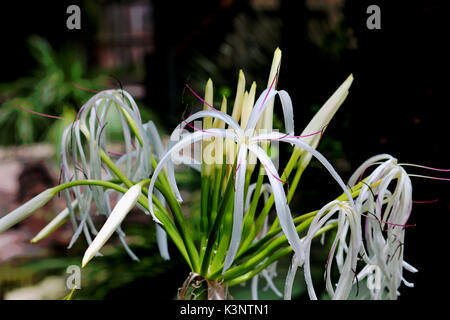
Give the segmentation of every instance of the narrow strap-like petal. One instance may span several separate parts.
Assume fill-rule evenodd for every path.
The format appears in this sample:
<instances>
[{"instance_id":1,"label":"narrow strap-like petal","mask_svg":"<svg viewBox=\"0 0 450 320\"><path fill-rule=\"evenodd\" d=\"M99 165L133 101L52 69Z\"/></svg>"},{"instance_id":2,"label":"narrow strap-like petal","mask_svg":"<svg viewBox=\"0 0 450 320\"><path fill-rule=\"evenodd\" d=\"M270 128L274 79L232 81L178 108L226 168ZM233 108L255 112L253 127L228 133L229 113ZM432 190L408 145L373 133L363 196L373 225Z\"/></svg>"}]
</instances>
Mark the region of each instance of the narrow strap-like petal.
<instances>
[{"instance_id":1,"label":"narrow strap-like petal","mask_svg":"<svg viewBox=\"0 0 450 320\"><path fill-rule=\"evenodd\" d=\"M268 172L268 176L274 196L276 211L279 218L280 225L288 241L298 258L302 261L303 255L303 245L297 233L295 225L290 211L280 178L275 167L274 167L273 163L264 151L260 147L255 144L250 144L249 149L257 156Z\"/></svg>"},{"instance_id":2,"label":"narrow strap-like petal","mask_svg":"<svg viewBox=\"0 0 450 320\"><path fill-rule=\"evenodd\" d=\"M253 141L260 141L275 140L292 143L304 149L312 154L316 159L320 161L325 168L329 171L332 176L341 187L344 192L347 196L350 203L354 206L353 198L350 193L347 187L341 178L332 166L324 156L306 143L300 140L301 139L287 137L286 135L278 132L273 132L271 133L263 134L256 136L251 139Z\"/></svg>"},{"instance_id":3,"label":"narrow strap-like petal","mask_svg":"<svg viewBox=\"0 0 450 320\"><path fill-rule=\"evenodd\" d=\"M234 207L233 220L232 233L229 247L226 255L223 269L221 274L224 274L232 264L238 250L242 234L243 215L244 205L244 195L245 179L247 164L247 148L245 145L241 145L238 153L236 175L235 190Z\"/></svg>"},{"instance_id":4,"label":"narrow strap-like petal","mask_svg":"<svg viewBox=\"0 0 450 320\"><path fill-rule=\"evenodd\" d=\"M277 92L280 98L281 103L283 112L285 129L286 131L289 135L293 135L294 133L294 120L293 105L290 97L288 93L284 90L281 90Z\"/></svg>"}]
</instances>

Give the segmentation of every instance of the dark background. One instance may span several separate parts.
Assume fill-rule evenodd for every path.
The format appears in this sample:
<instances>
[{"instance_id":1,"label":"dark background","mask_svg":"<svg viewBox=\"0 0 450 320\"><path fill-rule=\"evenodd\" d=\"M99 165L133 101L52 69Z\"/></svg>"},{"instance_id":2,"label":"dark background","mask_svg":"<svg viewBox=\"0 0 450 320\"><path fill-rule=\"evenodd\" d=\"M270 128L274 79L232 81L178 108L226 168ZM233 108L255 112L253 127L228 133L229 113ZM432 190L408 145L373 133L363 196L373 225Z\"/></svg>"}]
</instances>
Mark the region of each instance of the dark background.
<instances>
[{"instance_id":1,"label":"dark background","mask_svg":"<svg viewBox=\"0 0 450 320\"><path fill-rule=\"evenodd\" d=\"M190 62L194 56L215 57L226 36L235 30L234 17L242 13L250 23L255 22L255 29L248 30L258 35L257 22L262 17L278 21L280 29L279 38L261 49L261 62L251 60L253 51L249 49L245 60L219 74L218 85L228 85L234 90L239 68L250 69L248 78L261 82L267 77L271 55L277 45L283 50L283 56L278 87L288 91L294 103L296 127L298 134L313 115L312 105L321 105L351 72L355 79L347 99L325 133L341 143L344 161L349 164L342 169L344 179L366 159L375 154L390 153L400 161L450 169L448 158L448 123L447 73L449 52L447 46L449 30L445 1L346 1L340 28L350 29L357 42L356 47L339 46L339 35L327 40L329 45L320 47L313 43L308 34L308 20L323 19L320 13L310 11L302 1L282 1L277 11L256 12L247 1L203 1L193 2L154 1L154 35L155 51L146 57L147 74L144 83L148 93L144 101L160 114L167 130L177 122L186 106L182 102L184 82L195 81L197 76ZM28 73L34 62L27 50L24 39L31 34L44 35L56 49L70 43L80 43L86 49L88 61L93 64L97 62L94 56L89 54L95 46L95 20L84 18L82 2L82 30L66 30L66 6L77 2L15 1L3 4L0 13L0 33L2 43L0 65L0 82L8 82ZM445 256L447 252L448 216L450 212L449 182L412 178L414 187L413 200L426 200L439 199L438 203L414 205L410 223L418 225L407 230L405 250L406 260L420 270L418 274L406 274L406 279L415 283L414 290L402 286L400 299L444 299L436 290L447 283ZM332 193L338 190L328 186L328 177L314 176L323 172L313 168L305 174L305 184ZM366 7L375 3L381 7L381 30L367 30L366 25ZM405 168L410 172L449 178L448 174ZM212 76L207 70L199 70L201 75ZM200 77L199 83L208 79Z\"/></svg>"}]
</instances>

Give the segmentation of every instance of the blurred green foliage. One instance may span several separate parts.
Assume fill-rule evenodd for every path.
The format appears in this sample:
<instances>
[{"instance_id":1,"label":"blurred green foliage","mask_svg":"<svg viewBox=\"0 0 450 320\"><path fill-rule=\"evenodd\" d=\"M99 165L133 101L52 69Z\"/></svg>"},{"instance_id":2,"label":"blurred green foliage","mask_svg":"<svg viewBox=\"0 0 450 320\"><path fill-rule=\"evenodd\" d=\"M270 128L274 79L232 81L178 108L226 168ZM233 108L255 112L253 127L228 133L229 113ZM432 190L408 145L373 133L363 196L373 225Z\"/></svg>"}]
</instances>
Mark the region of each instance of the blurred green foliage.
<instances>
[{"instance_id":1,"label":"blurred green foliage","mask_svg":"<svg viewBox=\"0 0 450 320\"><path fill-rule=\"evenodd\" d=\"M75 46L70 46L58 51L54 50L46 40L38 36L31 36L28 40L30 52L36 61L36 68L31 71L29 76L19 78L13 82L0 84L0 145L6 145L29 144L35 142L47 141L58 147L64 128L75 119L77 111L95 92L113 87L118 87L117 80L110 76L111 72L121 74L121 70L98 70L94 68L88 68L86 58L81 49ZM113 140L121 139L121 123L117 114L112 113L112 116L108 118L108 129ZM146 121L152 119L157 122L155 114L140 104L142 118ZM64 119L56 119L39 116L28 112L21 108L26 108L39 113L62 117Z\"/></svg>"},{"instance_id":2,"label":"blurred green foliage","mask_svg":"<svg viewBox=\"0 0 450 320\"><path fill-rule=\"evenodd\" d=\"M135 254L141 259L137 262L131 259L120 245L113 240L102 250L103 256L97 258L90 264L81 270L81 290L76 290L72 296L73 300L112 299L152 299L176 299L177 290L182 284L189 272L177 250L170 242L169 247L171 261L166 261L161 258L156 242L156 235L155 228L152 224L128 223L124 230L129 236L127 241ZM20 269L32 274L35 281L51 275L70 276L66 271L67 267L74 265L80 266L82 254L86 244L83 242L79 242L63 256L55 254L48 258L36 258L25 261L20 264Z\"/></svg>"},{"instance_id":3,"label":"blurred green foliage","mask_svg":"<svg viewBox=\"0 0 450 320\"><path fill-rule=\"evenodd\" d=\"M63 128L75 118L76 111L92 94L76 87L74 83L80 87L91 89L99 88L104 89L107 84L107 77L101 74L97 75L93 71L94 77L87 73L87 68L84 56L78 48L67 48L61 51L55 51L46 40L38 36L31 36L28 40L30 52L36 61L36 68L30 72L30 76L18 78L15 82L0 84L0 100L1 104L0 115L0 145L27 144L48 139L52 142L57 142L60 138ZM41 113L60 116L65 120L48 119L26 112L22 107Z\"/></svg>"}]
</instances>

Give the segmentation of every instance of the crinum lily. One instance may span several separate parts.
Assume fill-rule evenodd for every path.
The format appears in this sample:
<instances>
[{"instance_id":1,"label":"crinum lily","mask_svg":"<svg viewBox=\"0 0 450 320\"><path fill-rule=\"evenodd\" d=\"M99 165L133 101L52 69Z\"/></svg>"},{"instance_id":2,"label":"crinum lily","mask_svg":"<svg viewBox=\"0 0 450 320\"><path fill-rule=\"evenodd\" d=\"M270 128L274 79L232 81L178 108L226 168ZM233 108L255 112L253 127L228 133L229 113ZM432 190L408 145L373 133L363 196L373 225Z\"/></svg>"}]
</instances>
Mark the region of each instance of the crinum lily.
<instances>
[{"instance_id":1,"label":"crinum lily","mask_svg":"<svg viewBox=\"0 0 450 320\"><path fill-rule=\"evenodd\" d=\"M330 242L331 248L325 267L325 284L328 295L333 299L349 299L354 284L366 278L369 288L375 267L375 286L370 287L368 297L375 299L386 298L397 299L399 285L413 286L403 278L403 270L418 271L403 260L404 236L412 206L411 176L443 180L450 179L407 174L403 167L407 165L438 171L450 171L410 164L399 164L391 155L378 155L368 160L355 172L346 185L328 161L316 150L322 133L346 97L353 80L351 74L326 102L299 136L295 136L292 100L287 92L276 88L282 51L276 49L267 87L255 102L256 82L246 92L244 73L240 72L233 109L227 115L227 101L223 97L220 111L213 107L213 88L211 79L207 81L204 100L187 85L190 91L203 102L203 110L187 117L173 132L165 149L153 122L143 123L138 108L132 97L122 90L105 90L93 96L80 110L74 123L66 128L62 136L61 159L61 184L42 193L0 219L0 233L23 220L61 192L68 205L31 242L38 242L70 219L75 230L69 248L83 232L89 245L83 260L83 266L94 257L115 232L131 257L138 260L127 246L121 224L128 213L136 206L157 221L157 240L161 255L166 261L169 257L167 241L168 236L189 265L191 272L180 291L179 297L222 299L228 297L228 287L252 280L252 298L258 297L258 276L264 276L268 286L279 296L283 296L273 282L280 257L293 253L284 291L284 299L290 299L296 271L303 265L309 298L318 299L312 281L310 256L313 239L336 228L335 236ZM302 174L313 156L325 167L344 191L341 195L318 210L292 217L289 204ZM201 173L200 224L195 224L195 209L192 216L194 224L187 224L179 203L182 199L175 180L175 156ZM109 110L117 110L122 124L125 150L123 154L109 151L105 131ZM288 142L294 149L282 175L270 156L274 142ZM272 129L274 100L280 98L284 121L285 134ZM202 146L202 159L180 156L178 152L194 143ZM97 212L109 217L98 232L92 218L93 202ZM256 183L250 184L257 161L261 164ZM179 140L175 139L187 125L194 129ZM295 168L296 172L286 194L283 187ZM337 283L333 282L332 265L334 260L339 274ZM274 203L277 216L269 226L269 213ZM363 179L366 168L377 165L373 172ZM201 128L190 124L197 119L204 120ZM192 237L189 229L199 226L199 232ZM258 214L261 196L264 195L264 206Z\"/></svg>"},{"instance_id":2,"label":"crinum lily","mask_svg":"<svg viewBox=\"0 0 450 320\"><path fill-rule=\"evenodd\" d=\"M306 250L305 254L307 258L304 265L304 273L309 295L311 299L317 300L312 282L309 259L312 239L320 228L329 223L337 223L338 227L334 241L333 241L326 265L326 288L330 297L335 300L341 300L347 298L352 287L352 283L356 273L356 266L358 259L358 255L362 241L359 213L355 211L355 207L350 205L348 201L332 201L321 209L318 214L314 217L304 241L305 241ZM343 247L346 240L348 229L350 229L350 244L346 248L347 255L344 263L339 266L340 276L335 290L331 281L331 265L337 248ZM298 264L294 258L289 273L295 273L294 269ZM337 212L339 213L337 220L329 219ZM294 276L288 274L288 279L292 282Z\"/></svg>"},{"instance_id":3,"label":"crinum lily","mask_svg":"<svg viewBox=\"0 0 450 320\"><path fill-rule=\"evenodd\" d=\"M377 165L376 169L367 177L359 195L355 202L356 208L361 212L367 212L365 222L365 228L364 232L367 251L361 252L366 265L358 275L358 281L371 275L375 277L374 284L368 286L371 299L382 299L386 289L390 299L396 299L398 295L398 289L402 282L411 288L413 284L406 281L403 276L403 268L413 273L418 271L403 260L405 229L412 210L412 185L408 175L402 166L398 164L396 159L387 154L381 154L370 158L359 167L349 180L349 186L355 185L369 166ZM387 188L396 181L395 187L392 192ZM370 184L375 186L370 188Z\"/></svg>"},{"instance_id":4,"label":"crinum lily","mask_svg":"<svg viewBox=\"0 0 450 320\"><path fill-rule=\"evenodd\" d=\"M202 129L193 127L195 132L186 135L171 147L161 159L154 171L149 187L149 198L152 193L159 174L166 164L171 177L171 157L187 146L199 141L203 141L212 137L220 137L233 142L237 145L237 154L235 175L233 223L231 240L222 271L222 275L232 264L240 245L244 210L244 190L246 177L247 159L250 153L260 161L267 173L274 197L276 210L280 225L290 245L293 249L300 264L304 262L304 247L297 233L283 187L283 181L280 177L274 164L265 150L257 144L272 141L282 141L295 145L298 149L310 154L322 163L335 179L352 202L352 198L345 184L329 162L315 149L317 142L313 147L302 139L321 133L323 128L314 133L309 133L298 136L294 135L293 107L292 102L287 92L283 90L275 90L274 85L276 78L276 73L269 87L263 91L252 108L245 127L241 126L232 116L218 110L203 100L213 110L205 110L192 114L177 127L174 132L183 128L189 123L197 119L205 118L221 120L229 126L228 130L217 128ZM264 114L265 110L277 95L279 96L284 116L284 123L287 133L282 133L274 131L258 134L256 129L259 121ZM337 90L322 108L328 113L335 112L344 99L353 80L351 75ZM322 111L320 119L314 119L312 127L327 120L327 117L323 117L324 111ZM171 180L171 186L180 202L181 197L175 183ZM160 222L153 213L153 204L149 200L149 208L154 220Z\"/></svg>"}]
</instances>

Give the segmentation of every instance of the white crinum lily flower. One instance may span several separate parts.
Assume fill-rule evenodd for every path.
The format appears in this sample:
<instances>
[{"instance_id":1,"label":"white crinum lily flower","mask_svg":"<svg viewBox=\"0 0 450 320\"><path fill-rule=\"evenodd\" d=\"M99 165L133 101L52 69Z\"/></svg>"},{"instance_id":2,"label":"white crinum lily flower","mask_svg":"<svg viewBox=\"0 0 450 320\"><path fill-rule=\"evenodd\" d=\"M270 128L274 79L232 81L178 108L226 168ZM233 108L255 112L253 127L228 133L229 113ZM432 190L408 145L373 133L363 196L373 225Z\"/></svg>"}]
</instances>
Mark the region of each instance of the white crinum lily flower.
<instances>
[{"instance_id":1,"label":"white crinum lily flower","mask_svg":"<svg viewBox=\"0 0 450 320\"><path fill-rule=\"evenodd\" d=\"M266 287L262 289L264 290L271 289L277 296L282 297L282 294L274 284L273 280L277 275L276 266L277 268L277 262L275 262L265 269L261 271L261 274L265 279L267 283ZM258 300L258 289L259 275L257 274L252 279L251 286L252 300ZM264 198L264 202L268 202L267 201L272 191L270 184L265 183L261 185L260 193L262 193ZM249 209L252 196L256 188L256 183L254 183L249 186L246 199L245 206L246 211ZM254 243L266 235L269 229L268 224L268 216L266 216L261 232L255 237Z\"/></svg>"},{"instance_id":2,"label":"white crinum lily flower","mask_svg":"<svg viewBox=\"0 0 450 320\"><path fill-rule=\"evenodd\" d=\"M116 177L109 166L102 166L102 156L107 156L107 137L104 131L105 127L110 120L111 114L115 112L120 119L125 143L125 154L115 161L109 160L123 171L125 176L132 181L139 181L148 177L152 169L148 160L151 156L151 144L145 130L137 104L128 92L114 89L101 91L88 100L80 109L76 119L72 125L67 126L62 135L61 150L61 182L67 182L71 180L92 179L100 180L104 178L103 169L107 174L107 179L112 179ZM73 206L70 191L66 189L62 191L69 212L69 216L74 229L74 233L68 247L72 247L83 232L89 245L92 241L92 236L98 233L91 218L92 210L91 203L93 199L98 214L110 215L110 197L114 195L121 196L121 194L95 186L84 188L75 185L72 189L78 202L78 207L80 214L76 217ZM138 260L125 241L125 234L120 227L116 230L125 249L132 259ZM135 161L143 164L138 166L134 165Z\"/></svg>"},{"instance_id":3,"label":"white crinum lily flower","mask_svg":"<svg viewBox=\"0 0 450 320\"><path fill-rule=\"evenodd\" d=\"M248 120L246 127L242 128L232 117L215 109L200 111L190 116L176 128L174 132L184 128L185 124L201 118L210 117L218 119L224 122L229 126L228 130L215 128L204 130L198 129L194 132L185 136L171 147L161 159L154 171L149 187L149 208L154 220L160 224L153 211L153 205L151 198L156 180L160 172L166 164L170 165L171 155L175 154L185 147L198 141L214 137L221 137L234 141L237 145L237 166L235 182L235 192L232 235L229 248L226 256L223 271L224 272L230 267L235 257L240 244L244 205L244 190L247 156L250 151L265 167L274 196L276 211L279 218L280 225L289 243L293 249L300 263L304 261L304 247L297 233L285 195L282 182L274 165L265 151L256 144L273 140L281 141L293 144L312 154L323 164L339 184L350 199L352 199L345 184L327 160L317 151L301 138L293 136L294 132L293 109L291 100L287 92L283 90L276 90L270 87L262 92L255 104ZM280 98L284 115L285 127L288 133L271 132L258 135L255 134L255 128L267 105L277 94ZM174 192L179 195L176 185L171 183ZM347 93L343 90L342 97ZM343 99L335 99L339 102ZM172 171L169 166L168 171Z\"/></svg>"},{"instance_id":4,"label":"white crinum lily flower","mask_svg":"<svg viewBox=\"0 0 450 320\"><path fill-rule=\"evenodd\" d=\"M146 129L154 150L156 158L159 159L163 156L164 152L165 152L163 147L162 142L156 127L152 121L150 121L143 127ZM168 245L167 234L163 228L160 225L156 224L156 234L158 247L162 258L166 260L170 260L170 257L168 249ZM166 200L159 191L156 195L162 206L166 206ZM147 213L145 209L144 212Z\"/></svg>"},{"instance_id":5,"label":"white crinum lily flower","mask_svg":"<svg viewBox=\"0 0 450 320\"><path fill-rule=\"evenodd\" d=\"M152 156L159 159L164 150L160 137L152 121L143 124L137 104L129 93L123 90L113 90L101 91L88 100L80 109L75 122L64 130L61 146L61 176L62 182L67 182L73 179L77 180L86 178L99 180L117 178L115 172L108 166L101 165L105 157L109 157L107 149L108 141L104 130L108 122L115 121L114 117L119 120L122 130L125 148L125 153L117 159L109 159L113 164L123 172L123 176L130 181L140 181L148 177L152 171L151 160ZM111 211L110 204L115 197L118 202L123 194L113 190L105 190L101 187L93 186L85 189L75 185L72 189L75 196L80 214L75 216L69 189L63 189L62 193L66 201L68 213L74 229L74 233L68 247L70 248L83 232L89 245L92 241L91 235L95 236L98 232L91 218L92 210L91 202L94 200L97 213L109 216ZM167 234L158 224L156 235L161 255L165 259L169 259L167 247ZM123 246L132 259L139 260L125 242L125 234L119 226L116 231ZM174 182L174 176L170 174L170 179ZM145 213L150 214L143 208L138 205Z\"/></svg>"},{"instance_id":6,"label":"white crinum lily flower","mask_svg":"<svg viewBox=\"0 0 450 320\"><path fill-rule=\"evenodd\" d=\"M350 292L355 274L356 267L362 239L359 215L354 208L349 202L339 201L335 200L324 206L317 214L312 221L307 234L303 239L305 247L304 275L307 288L310 299L317 300L317 298L312 281L310 263L310 253L312 241L315 236L320 229L330 223L338 222L338 227L335 238L332 244L326 265L326 288L329 295L333 300L339 300L346 299ZM334 290L331 280L331 266L337 247L341 245L345 238L343 235L347 232L345 221L349 223L351 231L350 242L344 264L340 271L340 277ZM284 299L291 299L292 288L297 268L301 265L294 256L286 280ZM338 213L338 219L330 219L337 213Z\"/></svg>"},{"instance_id":7,"label":"white crinum lily flower","mask_svg":"<svg viewBox=\"0 0 450 320\"><path fill-rule=\"evenodd\" d=\"M369 289L370 294L373 299L381 299L387 289L389 299L396 299L398 295L398 289L402 282L407 286L414 286L403 278L403 268L413 273L418 271L403 260L405 229L412 207L412 187L410 179L404 168L397 164L397 159L387 154L382 154L370 158L358 168L349 180L350 187L356 184L358 179L361 179L367 168L373 165L378 165L367 178L355 203L356 208L361 212L367 212L364 232L367 251L362 254L366 265L358 275L358 281L369 276L375 277L374 284ZM395 189L391 191L387 188L393 185L394 180L396 180ZM376 187L368 188L378 182Z\"/></svg>"}]
</instances>

